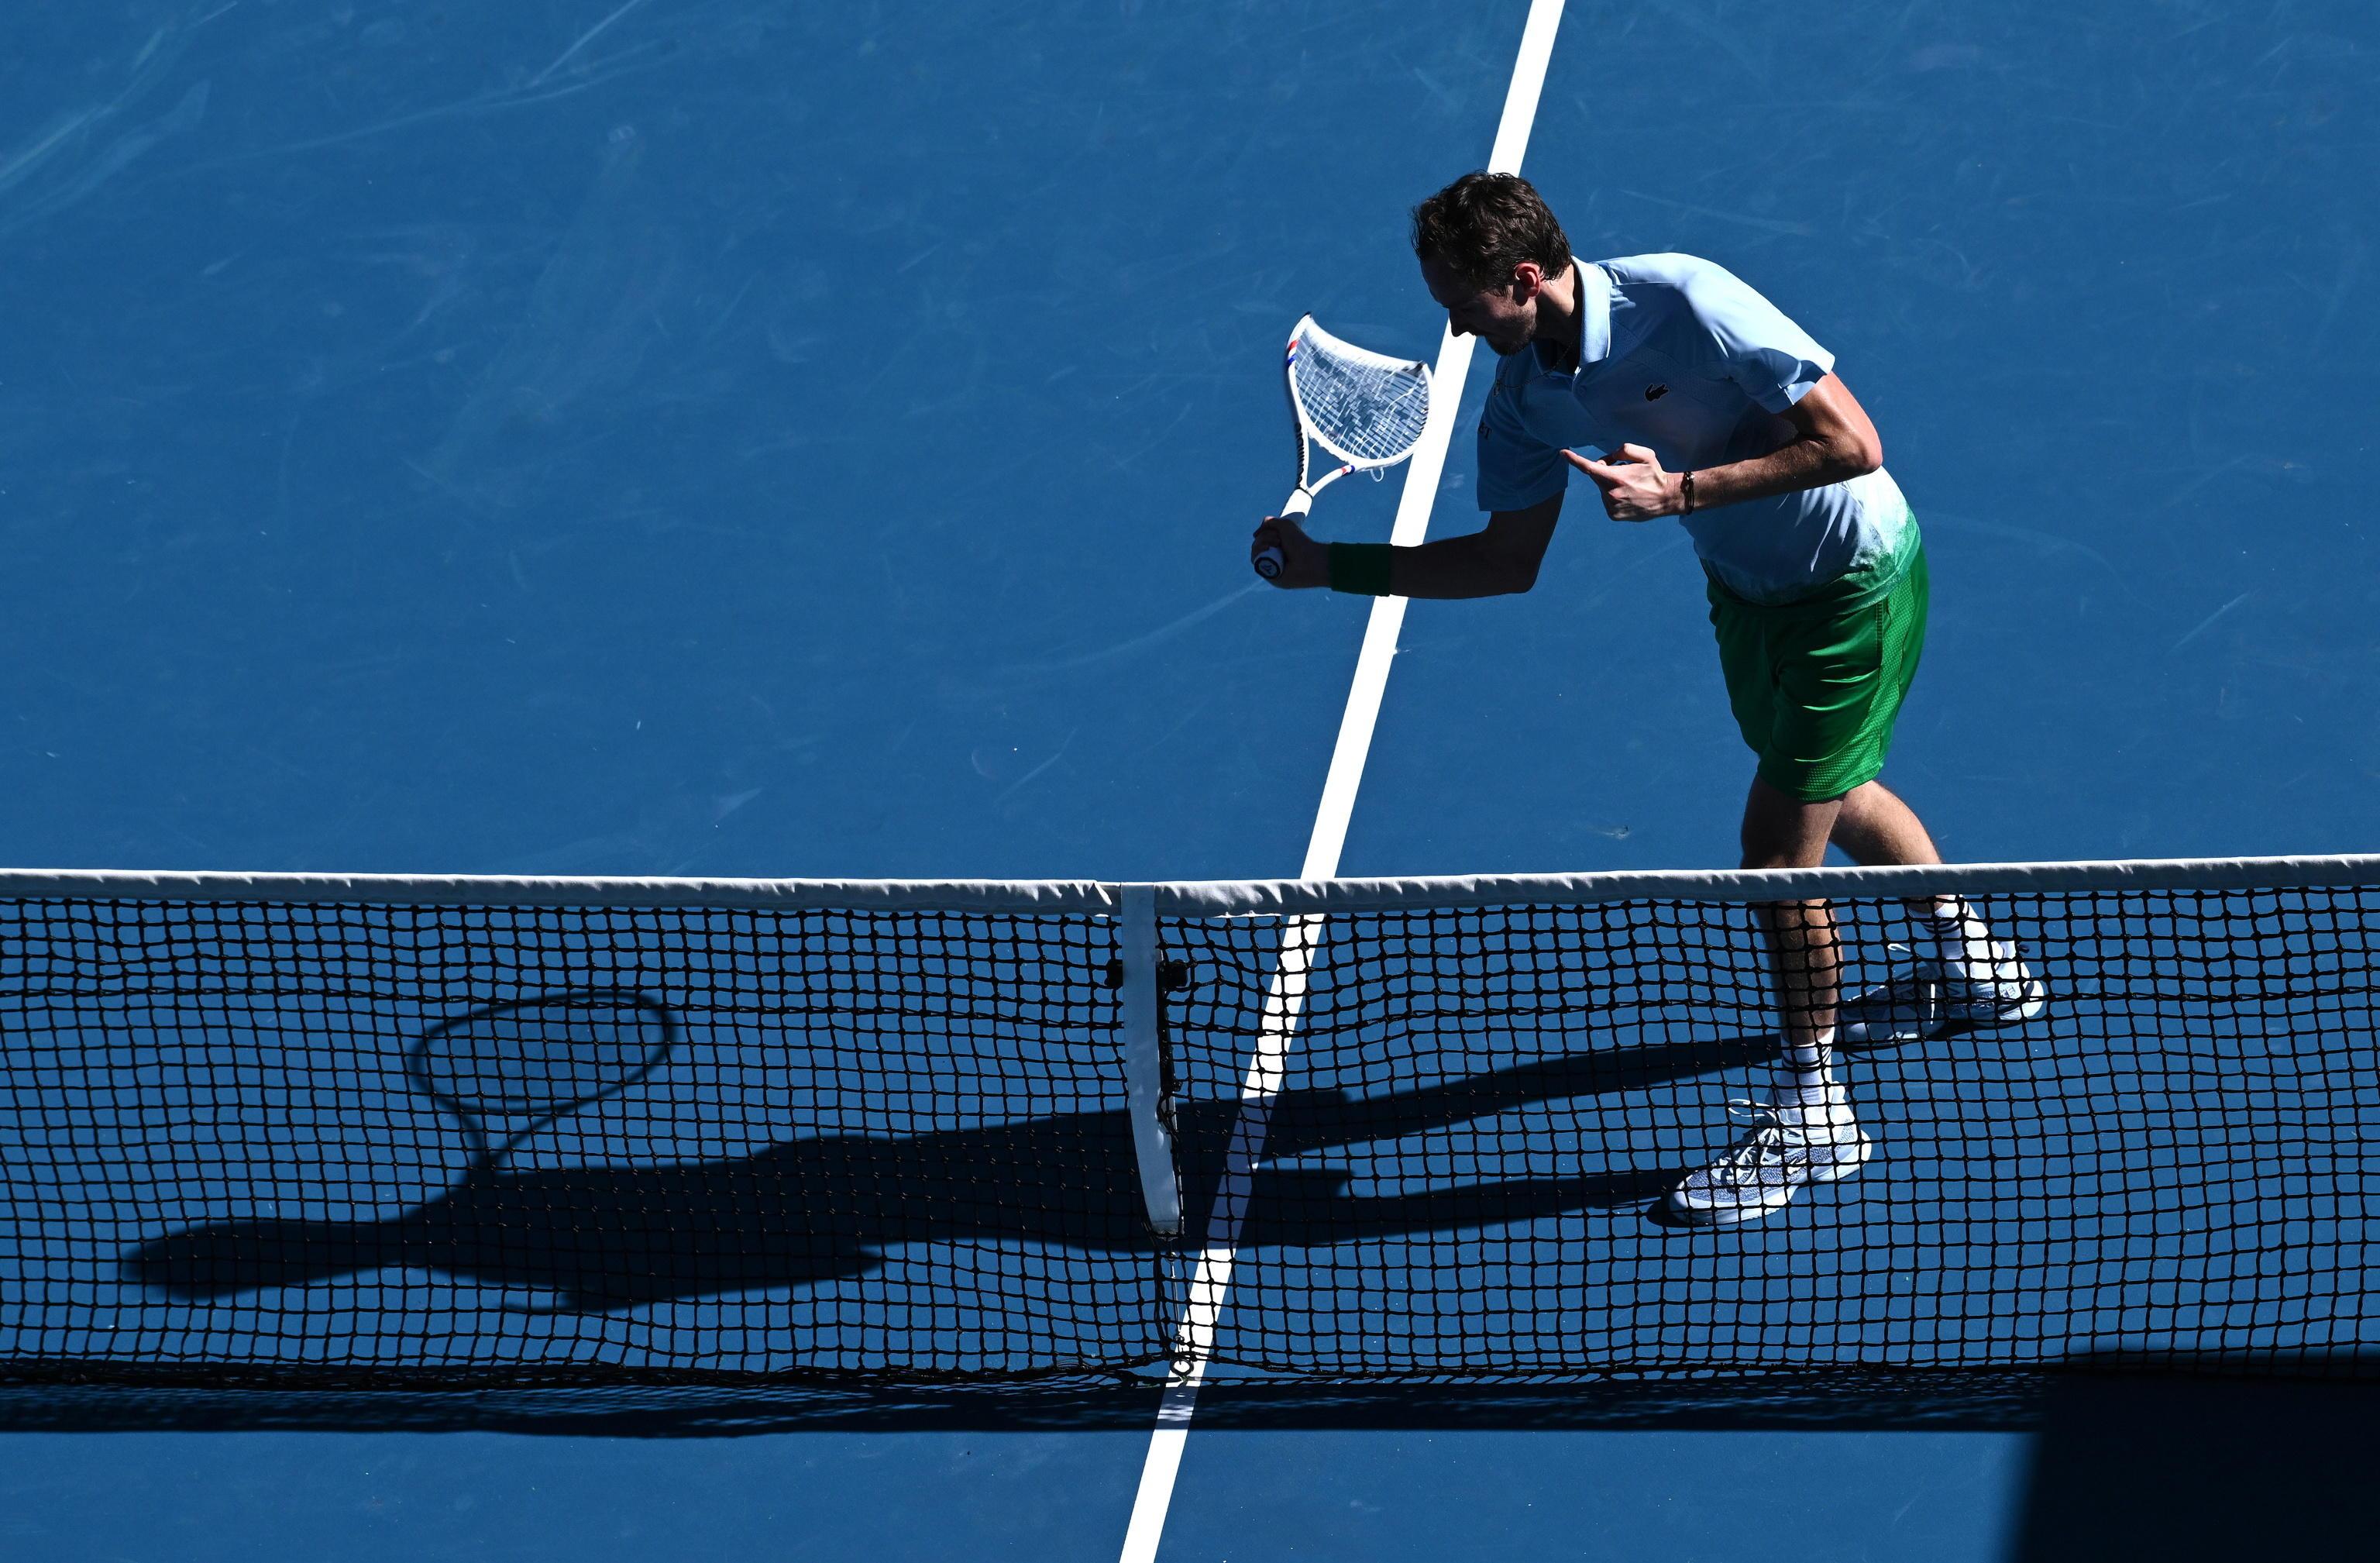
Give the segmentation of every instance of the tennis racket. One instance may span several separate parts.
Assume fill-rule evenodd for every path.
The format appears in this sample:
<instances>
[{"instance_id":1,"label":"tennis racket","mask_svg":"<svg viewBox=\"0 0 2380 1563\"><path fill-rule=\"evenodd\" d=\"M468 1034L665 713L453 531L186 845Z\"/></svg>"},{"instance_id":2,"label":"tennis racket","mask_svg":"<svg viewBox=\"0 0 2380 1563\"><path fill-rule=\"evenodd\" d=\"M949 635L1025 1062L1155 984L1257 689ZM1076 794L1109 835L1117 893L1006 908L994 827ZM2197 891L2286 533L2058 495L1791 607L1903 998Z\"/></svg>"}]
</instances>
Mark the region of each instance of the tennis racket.
<instances>
[{"instance_id":1,"label":"tennis racket","mask_svg":"<svg viewBox=\"0 0 2380 1563\"><path fill-rule=\"evenodd\" d=\"M1430 409L1432 378L1427 363L1400 360L1351 345L1330 335L1307 315L1300 319L1289 338L1284 360L1284 384L1297 442L1297 484L1280 512L1282 517L1304 517L1319 492L1342 476L1360 470L1378 472L1409 458L1418 444ZM1256 554L1253 568L1267 580L1277 577L1285 560L1280 548L1269 546ZM1312 472L1317 446L1342 464L1317 476Z\"/></svg>"}]
</instances>

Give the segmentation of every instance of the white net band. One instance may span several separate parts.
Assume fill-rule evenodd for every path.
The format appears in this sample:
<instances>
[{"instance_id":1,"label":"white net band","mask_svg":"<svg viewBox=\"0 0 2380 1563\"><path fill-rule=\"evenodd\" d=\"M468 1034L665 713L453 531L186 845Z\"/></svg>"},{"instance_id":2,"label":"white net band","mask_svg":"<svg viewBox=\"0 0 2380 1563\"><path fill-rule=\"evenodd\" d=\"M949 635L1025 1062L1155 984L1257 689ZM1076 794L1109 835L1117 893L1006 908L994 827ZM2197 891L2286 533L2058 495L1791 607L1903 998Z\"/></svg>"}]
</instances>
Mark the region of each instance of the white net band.
<instances>
[{"instance_id":1,"label":"white net band","mask_svg":"<svg viewBox=\"0 0 2380 1563\"><path fill-rule=\"evenodd\" d=\"M1972 863L1769 870L1627 870L1565 874L1475 875L1369 879L1173 882L1149 885L1160 915L1199 916L1317 914L1421 907L1576 905L1653 898L1751 903L1824 897L1921 898L1957 894L2198 891L2380 885L2380 854L2331 856ZM242 902L388 906L775 908L1113 915L1127 885L1098 881L704 879L683 877L446 875L0 869L0 900Z\"/></svg>"}]
</instances>

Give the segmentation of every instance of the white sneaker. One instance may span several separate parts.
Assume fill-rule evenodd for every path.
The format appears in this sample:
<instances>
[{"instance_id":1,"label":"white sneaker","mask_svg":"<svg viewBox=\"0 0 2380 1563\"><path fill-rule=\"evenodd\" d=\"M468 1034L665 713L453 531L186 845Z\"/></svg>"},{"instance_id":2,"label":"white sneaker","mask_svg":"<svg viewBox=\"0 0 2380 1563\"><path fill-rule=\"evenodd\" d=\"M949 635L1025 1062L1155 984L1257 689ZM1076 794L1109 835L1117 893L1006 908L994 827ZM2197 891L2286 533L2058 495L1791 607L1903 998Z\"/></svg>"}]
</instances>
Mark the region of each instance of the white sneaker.
<instances>
[{"instance_id":1,"label":"white sneaker","mask_svg":"<svg viewBox=\"0 0 2380 1563\"><path fill-rule=\"evenodd\" d=\"M1928 1040L1957 1031L1999 1026L2039 1018L2046 1009L2047 988L2010 949L2006 959L1995 963L1985 975L1950 976L1939 960L1919 962L1887 982L1843 1001L1838 1016L1838 1042L1848 1047L1878 1047Z\"/></svg>"},{"instance_id":2,"label":"white sneaker","mask_svg":"<svg viewBox=\"0 0 2380 1563\"><path fill-rule=\"evenodd\" d=\"M1785 1206L1799 1189L1813 1182L1830 1182L1854 1173L1872 1154L1872 1143L1858 1126L1839 1086L1824 1105L1779 1107L1752 1103L1730 1104L1755 1113L1755 1128L1715 1162L1687 1177L1669 1196L1665 1206L1672 1217L1693 1225L1730 1225L1761 1218Z\"/></svg>"}]
</instances>

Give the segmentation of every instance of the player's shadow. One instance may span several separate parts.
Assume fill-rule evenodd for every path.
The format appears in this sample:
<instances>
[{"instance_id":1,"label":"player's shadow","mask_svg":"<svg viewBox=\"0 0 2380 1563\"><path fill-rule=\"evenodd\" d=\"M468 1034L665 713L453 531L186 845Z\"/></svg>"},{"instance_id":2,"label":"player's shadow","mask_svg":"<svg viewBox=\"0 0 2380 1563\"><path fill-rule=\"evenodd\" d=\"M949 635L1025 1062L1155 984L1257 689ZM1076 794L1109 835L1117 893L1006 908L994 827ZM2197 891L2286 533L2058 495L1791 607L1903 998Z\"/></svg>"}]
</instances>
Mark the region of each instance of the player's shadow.
<instances>
[{"instance_id":1,"label":"player's shadow","mask_svg":"<svg viewBox=\"0 0 2380 1563\"><path fill-rule=\"evenodd\" d=\"M397 1216L362 1222L244 1217L185 1228L140 1244L122 1261L126 1278L178 1299L208 1299L397 1267L426 1269L495 1288L539 1289L561 1311L599 1311L808 1284L868 1273L902 1245L977 1241L1040 1244L1124 1254L1152 1252L1127 1116L1113 1111L1055 1116L907 1136L832 1134L795 1139L746 1157L639 1166L476 1170L445 1193ZM1358 1098L1327 1091L1289 1091L1275 1100L1240 1245L1320 1245L1361 1238L1458 1230L1651 1201L1673 1185L1683 1169L1569 1170L1390 1194L1352 1193L1346 1168L1278 1166L1285 1159L1411 1137L1536 1103L1623 1093L1771 1057L1773 1038L1749 1037L1605 1050L1488 1072L1414 1091ZM1241 1115L1236 1100L1182 1102L1177 1125L1184 1167L1185 1246L1203 1244L1224 1143Z\"/></svg>"}]
</instances>

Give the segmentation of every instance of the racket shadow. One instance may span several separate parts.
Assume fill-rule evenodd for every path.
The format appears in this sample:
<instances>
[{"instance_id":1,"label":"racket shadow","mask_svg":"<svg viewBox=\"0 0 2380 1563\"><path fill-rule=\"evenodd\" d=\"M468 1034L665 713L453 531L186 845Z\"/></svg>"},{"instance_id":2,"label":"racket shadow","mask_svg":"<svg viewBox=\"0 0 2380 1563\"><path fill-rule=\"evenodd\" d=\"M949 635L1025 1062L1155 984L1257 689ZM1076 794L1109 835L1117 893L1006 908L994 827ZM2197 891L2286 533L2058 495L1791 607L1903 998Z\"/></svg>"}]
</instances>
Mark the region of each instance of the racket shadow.
<instances>
[{"instance_id":1,"label":"racket shadow","mask_svg":"<svg viewBox=\"0 0 2380 1563\"><path fill-rule=\"evenodd\" d=\"M512 1150L564 1116L629 1091L666 1062L675 1048L680 1028L669 1008L632 989L599 988L544 994L475 1008L430 1029L406 1052L405 1069L408 1082L455 1119L470 1143L476 1170L492 1170ZM508 1123L511 1130L500 1137L492 1132L492 1123Z\"/></svg>"}]
</instances>

